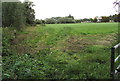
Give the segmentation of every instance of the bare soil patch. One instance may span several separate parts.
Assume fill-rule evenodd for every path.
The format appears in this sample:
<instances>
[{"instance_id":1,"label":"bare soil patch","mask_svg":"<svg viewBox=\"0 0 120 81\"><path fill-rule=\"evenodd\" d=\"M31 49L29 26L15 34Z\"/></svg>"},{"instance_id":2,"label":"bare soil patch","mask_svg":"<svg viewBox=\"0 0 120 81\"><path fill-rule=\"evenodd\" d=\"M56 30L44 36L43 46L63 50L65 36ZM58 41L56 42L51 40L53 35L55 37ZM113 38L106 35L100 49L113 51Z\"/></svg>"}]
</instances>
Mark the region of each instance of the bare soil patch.
<instances>
[{"instance_id":1,"label":"bare soil patch","mask_svg":"<svg viewBox=\"0 0 120 81\"><path fill-rule=\"evenodd\" d=\"M79 52L85 48L86 46L94 44L94 42L93 41L89 39L85 39L80 36L72 36L68 38L67 38L63 44L65 46L61 48L62 51L66 51Z\"/></svg>"}]
</instances>

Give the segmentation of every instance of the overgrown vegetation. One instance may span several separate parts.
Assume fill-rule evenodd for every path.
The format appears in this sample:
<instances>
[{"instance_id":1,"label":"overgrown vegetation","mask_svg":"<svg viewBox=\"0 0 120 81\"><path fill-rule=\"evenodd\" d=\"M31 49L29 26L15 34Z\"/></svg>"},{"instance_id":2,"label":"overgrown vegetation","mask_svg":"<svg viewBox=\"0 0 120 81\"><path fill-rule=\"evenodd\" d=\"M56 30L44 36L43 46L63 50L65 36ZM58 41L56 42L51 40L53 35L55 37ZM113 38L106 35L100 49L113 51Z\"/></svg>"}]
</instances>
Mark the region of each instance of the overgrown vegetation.
<instances>
[{"instance_id":1,"label":"overgrown vegetation","mask_svg":"<svg viewBox=\"0 0 120 81\"><path fill-rule=\"evenodd\" d=\"M116 42L117 24L117 23L83 23L79 24L47 24L46 26L42 26L38 25L37 27L27 27L22 30L23 31L18 31L15 36L14 33L15 29L13 28L3 28L3 78L22 79L74 79L109 79L110 63L110 47Z\"/></svg>"},{"instance_id":2,"label":"overgrown vegetation","mask_svg":"<svg viewBox=\"0 0 120 81\"><path fill-rule=\"evenodd\" d=\"M35 12L33 8L31 8L35 5L31 2L23 2L25 3L17 2L3 2L2 5L2 27L14 27L18 30L22 29L21 28L26 26L27 25L34 25L35 24L34 19L35 21L35 14L34 16Z\"/></svg>"}]
</instances>

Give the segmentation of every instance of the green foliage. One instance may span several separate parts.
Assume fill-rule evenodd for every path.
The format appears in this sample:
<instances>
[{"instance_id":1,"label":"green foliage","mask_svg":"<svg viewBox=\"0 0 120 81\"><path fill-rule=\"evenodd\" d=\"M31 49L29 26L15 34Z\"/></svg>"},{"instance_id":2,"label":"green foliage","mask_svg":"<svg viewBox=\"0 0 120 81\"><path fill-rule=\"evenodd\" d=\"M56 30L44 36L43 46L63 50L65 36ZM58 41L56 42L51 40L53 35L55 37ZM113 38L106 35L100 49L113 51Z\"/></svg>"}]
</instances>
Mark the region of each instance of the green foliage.
<instances>
[{"instance_id":1,"label":"green foliage","mask_svg":"<svg viewBox=\"0 0 120 81\"><path fill-rule=\"evenodd\" d=\"M109 17L107 17L103 16L101 20L101 22L109 22Z\"/></svg>"},{"instance_id":2,"label":"green foliage","mask_svg":"<svg viewBox=\"0 0 120 81\"><path fill-rule=\"evenodd\" d=\"M17 27L15 28L20 29L20 27L23 27L25 23L24 13L23 15L23 13L25 9L24 8L22 4L23 3L17 2L12 2L10 3L6 2L2 4L2 14L3 12L2 19L3 27Z\"/></svg>"},{"instance_id":3,"label":"green foliage","mask_svg":"<svg viewBox=\"0 0 120 81\"><path fill-rule=\"evenodd\" d=\"M3 13L2 18L2 27L14 27L19 30L27 24L32 25L36 23L34 23L35 17L34 15L35 13L33 8L32 10L33 4L32 2L20 3L22 2L14 2L8 3L10 2L5 2L3 3L2 4L2 15Z\"/></svg>"},{"instance_id":4,"label":"green foliage","mask_svg":"<svg viewBox=\"0 0 120 81\"><path fill-rule=\"evenodd\" d=\"M13 32L14 28L3 28L3 54L4 54L2 58L3 64L3 79L9 78L16 79L69 79L110 79L109 75L110 65L109 60L110 62L110 48L115 41L114 40L115 34L117 31L117 23L83 23L79 24L48 24L47 23L45 27L42 26L38 27L27 27L21 31L17 32L16 38ZM9 39L12 39L12 41L19 40L16 44L11 44L11 40Z\"/></svg>"},{"instance_id":5,"label":"green foliage","mask_svg":"<svg viewBox=\"0 0 120 81\"><path fill-rule=\"evenodd\" d=\"M56 20L52 18L48 19L45 20L46 24L55 24L56 22Z\"/></svg>"},{"instance_id":6,"label":"green foliage","mask_svg":"<svg viewBox=\"0 0 120 81\"><path fill-rule=\"evenodd\" d=\"M70 13L69 16L66 17L70 18L74 20L74 19L73 15L72 17Z\"/></svg>"},{"instance_id":7,"label":"green foliage","mask_svg":"<svg viewBox=\"0 0 120 81\"><path fill-rule=\"evenodd\" d=\"M35 6L33 3L33 2L28 1L30 2L26 2L22 3L24 4L26 9L25 10L26 23L26 24L31 25L35 25L35 12L33 8L31 7Z\"/></svg>"},{"instance_id":8,"label":"green foliage","mask_svg":"<svg viewBox=\"0 0 120 81\"><path fill-rule=\"evenodd\" d=\"M36 21L36 24L42 24L40 25L45 26L45 21L43 20L36 19L35 23Z\"/></svg>"},{"instance_id":9,"label":"green foliage","mask_svg":"<svg viewBox=\"0 0 120 81\"><path fill-rule=\"evenodd\" d=\"M119 18L120 14L117 14L109 16L109 19L114 21L115 22L119 22Z\"/></svg>"},{"instance_id":10,"label":"green foliage","mask_svg":"<svg viewBox=\"0 0 120 81\"><path fill-rule=\"evenodd\" d=\"M73 16L69 15L70 16L62 17L54 17L45 19L47 25L48 24L56 24L65 23L63 24L68 23L75 23L75 20Z\"/></svg>"},{"instance_id":11,"label":"green foliage","mask_svg":"<svg viewBox=\"0 0 120 81\"><path fill-rule=\"evenodd\" d=\"M95 18L94 17L93 22L97 22L97 18Z\"/></svg>"},{"instance_id":12,"label":"green foliage","mask_svg":"<svg viewBox=\"0 0 120 81\"><path fill-rule=\"evenodd\" d=\"M81 20L75 20L76 23L81 23Z\"/></svg>"},{"instance_id":13,"label":"green foliage","mask_svg":"<svg viewBox=\"0 0 120 81\"><path fill-rule=\"evenodd\" d=\"M4 28L2 31L2 56L8 56L12 54L11 49L10 51L11 40L15 38L14 31L16 30L12 28L11 29L7 28Z\"/></svg>"},{"instance_id":14,"label":"green foliage","mask_svg":"<svg viewBox=\"0 0 120 81\"><path fill-rule=\"evenodd\" d=\"M89 18L87 18L81 19L81 22L93 22L93 19L91 18L87 19Z\"/></svg>"}]
</instances>

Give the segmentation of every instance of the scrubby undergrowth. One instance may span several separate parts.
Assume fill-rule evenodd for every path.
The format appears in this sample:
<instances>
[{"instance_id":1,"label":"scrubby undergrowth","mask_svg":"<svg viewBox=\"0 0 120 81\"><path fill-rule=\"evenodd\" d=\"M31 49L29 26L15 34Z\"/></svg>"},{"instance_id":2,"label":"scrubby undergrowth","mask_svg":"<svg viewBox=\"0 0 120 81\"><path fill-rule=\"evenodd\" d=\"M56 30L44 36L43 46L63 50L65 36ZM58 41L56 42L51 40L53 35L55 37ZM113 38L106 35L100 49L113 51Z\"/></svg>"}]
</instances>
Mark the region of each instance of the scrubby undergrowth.
<instances>
[{"instance_id":1,"label":"scrubby undergrowth","mask_svg":"<svg viewBox=\"0 0 120 81\"><path fill-rule=\"evenodd\" d=\"M116 23L96 24L90 23L92 24L87 24L83 23L85 24L68 24L50 25L34 27L28 27L22 31L20 31L15 34L14 32L14 28L4 28L3 31L3 78L22 79L27 79L25 78L34 79L85 79L108 79L109 77L110 65L110 47L115 44L116 40L117 25Z\"/></svg>"}]
</instances>

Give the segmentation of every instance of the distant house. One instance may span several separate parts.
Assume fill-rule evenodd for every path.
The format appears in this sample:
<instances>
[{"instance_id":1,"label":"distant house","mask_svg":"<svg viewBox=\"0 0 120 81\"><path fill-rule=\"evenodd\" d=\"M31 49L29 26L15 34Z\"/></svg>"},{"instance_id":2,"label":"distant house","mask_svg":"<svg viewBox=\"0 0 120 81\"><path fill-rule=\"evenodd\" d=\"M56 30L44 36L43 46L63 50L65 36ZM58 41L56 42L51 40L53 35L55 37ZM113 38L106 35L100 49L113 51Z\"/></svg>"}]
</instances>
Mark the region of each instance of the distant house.
<instances>
[{"instance_id":1,"label":"distant house","mask_svg":"<svg viewBox=\"0 0 120 81\"><path fill-rule=\"evenodd\" d=\"M109 20L109 22L114 22L114 20Z\"/></svg>"},{"instance_id":2,"label":"distant house","mask_svg":"<svg viewBox=\"0 0 120 81\"><path fill-rule=\"evenodd\" d=\"M97 17L97 22L101 22L102 18L103 17L98 17L97 15L96 19Z\"/></svg>"}]
</instances>

